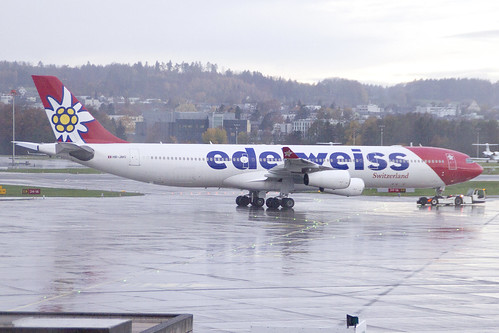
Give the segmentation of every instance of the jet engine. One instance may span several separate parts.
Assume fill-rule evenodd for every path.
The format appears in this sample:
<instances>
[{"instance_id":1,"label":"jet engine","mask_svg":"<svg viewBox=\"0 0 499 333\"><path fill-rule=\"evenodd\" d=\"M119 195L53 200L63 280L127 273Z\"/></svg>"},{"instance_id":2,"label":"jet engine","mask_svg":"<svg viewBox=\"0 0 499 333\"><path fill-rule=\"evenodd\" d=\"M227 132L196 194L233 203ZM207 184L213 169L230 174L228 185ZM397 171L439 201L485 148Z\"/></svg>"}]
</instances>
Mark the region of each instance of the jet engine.
<instances>
[{"instance_id":1,"label":"jet engine","mask_svg":"<svg viewBox=\"0 0 499 333\"><path fill-rule=\"evenodd\" d=\"M363 190L365 187L364 181L360 178L351 178L350 183L350 184L347 188L341 189L330 189L324 188L324 192L338 195L347 196L357 196L362 194Z\"/></svg>"},{"instance_id":2,"label":"jet engine","mask_svg":"<svg viewBox=\"0 0 499 333\"><path fill-rule=\"evenodd\" d=\"M348 170L323 170L304 175L304 184L310 186L318 187L322 189L344 189L348 187L351 179Z\"/></svg>"}]
</instances>

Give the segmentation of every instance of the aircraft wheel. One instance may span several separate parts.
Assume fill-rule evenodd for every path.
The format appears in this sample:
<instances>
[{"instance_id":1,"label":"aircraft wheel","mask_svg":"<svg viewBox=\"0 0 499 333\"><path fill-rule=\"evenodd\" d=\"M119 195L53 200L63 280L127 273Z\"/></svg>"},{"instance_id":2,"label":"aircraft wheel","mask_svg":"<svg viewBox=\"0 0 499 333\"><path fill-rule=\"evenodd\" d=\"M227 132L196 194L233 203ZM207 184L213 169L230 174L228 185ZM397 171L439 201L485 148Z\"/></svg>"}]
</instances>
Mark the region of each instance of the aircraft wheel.
<instances>
[{"instance_id":1,"label":"aircraft wheel","mask_svg":"<svg viewBox=\"0 0 499 333\"><path fill-rule=\"evenodd\" d=\"M434 206L438 205L439 201L438 202L438 198L434 197L433 199L432 197L431 204L433 206Z\"/></svg>"},{"instance_id":2,"label":"aircraft wheel","mask_svg":"<svg viewBox=\"0 0 499 333\"><path fill-rule=\"evenodd\" d=\"M267 198L266 202L266 206L269 208L273 208L272 207L274 204L274 198Z\"/></svg>"},{"instance_id":3,"label":"aircraft wheel","mask_svg":"<svg viewBox=\"0 0 499 333\"><path fill-rule=\"evenodd\" d=\"M273 201L273 206L271 207L276 209L280 207L279 206L281 205L281 200L279 198L275 197Z\"/></svg>"},{"instance_id":4,"label":"aircraft wheel","mask_svg":"<svg viewBox=\"0 0 499 333\"><path fill-rule=\"evenodd\" d=\"M290 198L283 198L281 201L281 206L288 209L293 207L294 205L294 199Z\"/></svg>"},{"instance_id":5,"label":"aircraft wheel","mask_svg":"<svg viewBox=\"0 0 499 333\"><path fill-rule=\"evenodd\" d=\"M238 196L236 199L236 204L239 206L247 206L250 202L250 201L249 197L245 196Z\"/></svg>"},{"instance_id":6,"label":"aircraft wheel","mask_svg":"<svg viewBox=\"0 0 499 333\"><path fill-rule=\"evenodd\" d=\"M270 208L271 207L273 198L267 198L266 202L266 206Z\"/></svg>"},{"instance_id":7,"label":"aircraft wheel","mask_svg":"<svg viewBox=\"0 0 499 333\"><path fill-rule=\"evenodd\" d=\"M262 207L265 203L265 199L263 198L256 197L258 198L254 198L251 204L252 204L252 206L258 207Z\"/></svg>"},{"instance_id":8,"label":"aircraft wheel","mask_svg":"<svg viewBox=\"0 0 499 333\"><path fill-rule=\"evenodd\" d=\"M455 198L455 205L457 206L461 206L463 204L463 200L462 198L458 196L458 197Z\"/></svg>"},{"instance_id":9,"label":"aircraft wheel","mask_svg":"<svg viewBox=\"0 0 499 333\"><path fill-rule=\"evenodd\" d=\"M421 206L425 206L428 202L428 199L425 197L420 197L417 203L421 205Z\"/></svg>"},{"instance_id":10,"label":"aircraft wheel","mask_svg":"<svg viewBox=\"0 0 499 333\"><path fill-rule=\"evenodd\" d=\"M275 209L279 207L281 203L279 199L275 197L273 198L269 198L266 200L266 204L268 208L270 208Z\"/></svg>"}]
</instances>

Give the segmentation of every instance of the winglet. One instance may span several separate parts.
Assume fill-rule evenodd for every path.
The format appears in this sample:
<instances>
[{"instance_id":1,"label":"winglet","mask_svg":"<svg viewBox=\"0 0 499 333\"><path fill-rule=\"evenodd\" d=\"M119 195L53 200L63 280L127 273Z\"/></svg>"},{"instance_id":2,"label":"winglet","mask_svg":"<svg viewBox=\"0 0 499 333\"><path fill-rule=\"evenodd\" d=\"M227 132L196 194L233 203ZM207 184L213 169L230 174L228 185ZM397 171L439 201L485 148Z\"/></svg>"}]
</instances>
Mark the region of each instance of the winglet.
<instances>
[{"instance_id":1,"label":"winglet","mask_svg":"<svg viewBox=\"0 0 499 333\"><path fill-rule=\"evenodd\" d=\"M299 157L288 147L284 147L282 148L283 154L283 156L285 160L288 159L299 159Z\"/></svg>"}]
</instances>

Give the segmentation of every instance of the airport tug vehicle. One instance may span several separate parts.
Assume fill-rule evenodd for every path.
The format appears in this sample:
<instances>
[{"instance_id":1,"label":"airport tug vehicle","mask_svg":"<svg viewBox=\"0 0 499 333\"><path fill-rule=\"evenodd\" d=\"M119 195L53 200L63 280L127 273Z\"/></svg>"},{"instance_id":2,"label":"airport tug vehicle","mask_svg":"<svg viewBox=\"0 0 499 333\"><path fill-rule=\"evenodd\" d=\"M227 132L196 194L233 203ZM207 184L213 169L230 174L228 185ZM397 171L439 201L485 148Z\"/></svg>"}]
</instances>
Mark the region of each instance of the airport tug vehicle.
<instances>
[{"instance_id":1,"label":"airport tug vehicle","mask_svg":"<svg viewBox=\"0 0 499 333\"><path fill-rule=\"evenodd\" d=\"M485 203L486 193L485 189L469 189L466 195L461 194L457 195L451 195L447 196L437 195L433 197L420 197L416 203L422 206L429 205L433 206L442 205L453 205L458 206L472 204L481 203Z\"/></svg>"}]
</instances>

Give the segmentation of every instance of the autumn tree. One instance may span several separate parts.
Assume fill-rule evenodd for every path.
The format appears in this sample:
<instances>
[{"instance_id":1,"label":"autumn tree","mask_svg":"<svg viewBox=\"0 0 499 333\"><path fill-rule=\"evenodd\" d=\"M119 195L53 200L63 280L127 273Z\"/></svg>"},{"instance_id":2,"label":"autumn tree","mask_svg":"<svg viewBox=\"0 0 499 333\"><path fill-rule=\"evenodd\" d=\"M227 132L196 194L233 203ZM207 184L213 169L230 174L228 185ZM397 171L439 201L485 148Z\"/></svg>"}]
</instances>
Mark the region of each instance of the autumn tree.
<instances>
[{"instance_id":1,"label":"autumn tree","mask_svg":"<svg viewBox=\"0 0 499 333\"><path fill-rule=\"evenodd\" d=\"M15 119L16 133L16 140L36 142L54 142L55 140L51 127L43 110L31 107L19 106L16 105ZM0 154L12 154L12 105L0 104ZM25 150L19 147L19 152L24 152Z\"/></svg>"},{"instance_id":2,"label":"autumn tree","mask_svg":"<svg viewBox=\"0 0 499 333\"><path fill-rule=\"evenodd\" d=\"M362 143L362 138L360 128L361 130L361 126L358 121L351 121L348 125L344 133L344 140L345 144L350 145L361 145Z\"/></svg>"},{"instance_id":3,"label":"autumn tree","mask_svg":"<svg viewBox=\"0 0 499 333\"><path fill-rule=\"evenodd\" d=\"M226 133L225 129L219 128L208 128L202 135L202 139L204 143L222 144L226 144L228 141L227 133Z\"/></svg>"},{"instance_id":4,"label":"autumn tree","mask_svg":"<svg viewBox=\"0 0 499 333\"><path fill-rule=\"evenodd\" d=\"M308 131L308 139L309 143L314 144L320 142L324 143L325 142L335 142L334 127L328 120L318 119L313 122L310 127Z\"/></svg>"}]
</instances>

